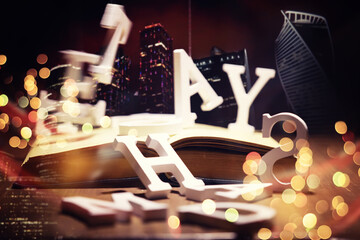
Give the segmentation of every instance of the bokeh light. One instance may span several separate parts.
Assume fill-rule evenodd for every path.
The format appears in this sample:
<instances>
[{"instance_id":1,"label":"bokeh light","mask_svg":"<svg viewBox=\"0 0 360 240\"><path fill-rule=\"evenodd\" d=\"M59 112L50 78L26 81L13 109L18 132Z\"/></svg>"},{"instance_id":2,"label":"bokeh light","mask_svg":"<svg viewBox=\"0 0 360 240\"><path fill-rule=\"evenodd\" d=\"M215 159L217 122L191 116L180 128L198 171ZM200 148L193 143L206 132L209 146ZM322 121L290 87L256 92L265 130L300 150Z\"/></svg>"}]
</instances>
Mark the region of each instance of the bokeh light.
<instances>
[{"instance_id":1,"label":"bokeh light","mask_svg":"<svg viewBox=\"0 0 360 240\"><path fill-rule=\"evenodd\" d=\"M29 99L25 96L21 96L18 100L18 103L19 107L24 108L26 108L27 107L29 103Z\"/></svg>"},{"instance_id":2,"label":"bokeh light","mask_svg":"<svg viewBox=\"0 0 360 240\"><path fill-rule=\"evenodd\" d=\"M336 207L336 213L341 217L342 217L348 214L349 209L348 205L344 202L339 203Z\"/></svg>"},{"instance_id":3,"label":"bokeh light","mask_svg":"<svg viewBox=\"0 0 360 240\"><path fill-rule=\"evenodd\" d=\"M336 208L340 203L344 202L344 198L342 196L339 195L335 196L332 200L332 208L335 209L336 209Z\"/></svg>"},{"instance_id":4,"label":"bokeh light","mask_svg":"<svg viewBox=\"0 0 360 240\"><path fill-rule=\"evenodd\" d=\"M311 229L311 228L315 227L315 226L317 222L317 218L315 214L311 213L307 213L303 218L303 224L305 228Z\"/></svg>"},{"instance_id":5,"label":"bokeh light","mask_svg":"<svg viewBox=\"0 0 360 240\"><path fill-rule=\"evenodd\" d=\"M31 108L35 109L35 110L39 108L40 108L41 104L41 102L40 98L36 97L35 97L30 100L30 104Z\"/></svg>"},{"instance_id":6,"label":"bokeh light","mask_svg":"<svg viewBox=\"0 0 360 240\"><path fill-rule=\"evenodd\" d=\"M287 137L283 137L285 138L280 139L279 144L282 151L287 152L291 151L293 149L294 145L293 141L289 138Z\"/></svg>"},{"instance_id":7,"label":"bokeh light","mask_svg":"<svg viewBox=\"0 0 360 240\"><path fill-rule=\"evenodd\" d=\"M37 115L38 119L42 119L43 120L48 117L48 112L46 108L39 108L37 111Z\"/></svg>"},{"instance_id":8,"label":"bokeh light","mask_svg":"<svg viewBox=\"0 0 360 240\"><path fill-rule=\"evenodd\" d=\"M360 152L356 152L355 154L354 152L353 159L353 160L355 164L360 166Z\"/></svg>"},{"instance_id":9,"label":"bokeh light","mask_svg":"<svg viewBox=\"0 0 360 240\"><path fill-rule=\"evenodd\" d=\"M8 104L9 100L7 95L5 94L1 94L0 97L0 107L6 106Z\"/></svg>"},{"instance_id":10,"label":"bokeh light","mask_svg":"<svg viewBox=\"0 0 360 240\"><path fill-rule=\"evenodd\" d=\"M20 138L16 136L14 136L10 138L9 141L9 145L14 148L17 148L20 144Z\"/></svg>"},{"instance_id":11,"label":"bokeh light","mask_svg":"<svg viewBox=\"0 0 360 240\"><path fill-rule=\"evenodd\" d=\"M310 189L315 189L319 187L320 183L320 179L317 175L313 174L311 174L307 177L306 182L307 184Z\"/></svg>"},{"instance_id":12,"label":"bokeh light","mask_svg":"<svg viewBox=\"0 0 360 240\"><path fill-rule=\"evenodd\" d=\"M333 182L335 186L340 187L347 188L350 183L350 176L349 178L348 174L347 174L339 171L335 173L334 172L333 178Z\"/></svg>"},{"instance_id":13,"label":"bokeh light","mask_svg":"<svg viewBox=\"0 0 360 240\"><path fill-rule=\"evenodd\" d=\"M258 170L258 164L253 160L246 160L243 165L243 171L248 175L254 175Z\"/></svg>"},{"instance_id":14,"label":"bokeh light","mask_svg":"<svg viewBox=\"0 0 360 240\"><path fill-rule=\"evenodd\" d=\"M345 134L347 131L347 126L345 122L343 121L339 121L335 123L335 129L338 134Z\"/></svg>"},{"instance_id":15,"label":"bokeh light","mask_svg":"<svg viewBox=\"0 0 360 240\"><path fill-rule=\"evenodd\" d=\"M305 139L298 139L296 142L296 148L299 150L304 147L310 148L308 147L310 146L308 141Z\"/></svg>"},{"instance_id":16,"label":"bokeh light","mask_svg":"<svg viewBox=\"0 0 360 240\"><path fill-rule=\"evenodd\" d=\"M285 132L290 134L291 133L295 132L296 130L296 123L294 121L290 120L285 120L287 121L284 121L282 125L283 129Z\"/></svg>"},{"instance_id":17,"label":"bokeh light","mask_svg":"<svg viewBox=\"0 0 360 240\"><path fill-rule=\"evenodd\" d=\"M0 55L0 65L4 65L7 61L7 59L6 55L2 55L4 54Z\"/></svg>"},{"instance_id":18,"label":"bokeh light","mask_svg":"<svg viewBox=\"0 0 360 240\"><path fill-rule=\"evenodd\" d=\"M170 216L169 216L168 220L168 224L169 228L174 229L174 230L179 228L180 224L180 219L176 216L172 215Z\"/></svg>"},{"instance_id":19,"label":"bokeh light","mask_svg":"<svg viewBox=\"0 0 360 240\"><path fill-rule=\"evenodd\" d=\"M293 233L290 232L286 230L284 230L280 232L280 239L283 240L292 240L293 238Z\"/></svg>"},{"instance_id":20,"label":"bokeh light","mask_svg":"<svg viewBox=\"0 0 360 240\"><path fill-rule=\"evenodd\" d=\"M294 176L291 180L291 186L294 190L299 191L300 191L304 188L305 184L305 179L302 177L298 175Z\"/></svg>"},{"instance_id":21,"label":"bokeh light","mask_svg":"<svg viewBox=\"0 0 360 240\"><path fill-rule=\"evenodd\" d=\"M26 74L29 75L33 76L34 78L37 77L37 70L33 68L30 68L27 72Z\"/></svg>"},{"instance_id":22,"label":"bokeh light","mask_svg":"<svg viewBox=\"0 0 360 240\"><path fill-rule=\"evenodd\" d=\"M30 139L32 135L32 130L28 127L23 127L20 132L21 136L25 139Z\"/></svg>"},{"instance_id":23,"label":"bokeh light","mask_svg":"<svg viewBox=\"0 0 360 240\"><path fill-rule=\"evenodd\" d=\"M322 239L329 239L331 237L332 233L331 228L329 226L325 225L321 225L318 229L317 232L318 236Z\"/></svg>"},{"instance_id":24,"label":"bokeh light","mask_svg":"<svg viewBox=\"0 0 360 240\"><path fill-rule=\"evenodd\" d=\"M108 116L103 116L100 120L100 124L102 128L109 128L111 125L111 118Z\"/></svg>"},{"instance_id":25,"label":"bokeh light","mask_svg":"<svg viewBox=\"0 0 360 240\"><path fill-rule=\"evenodd\" d=\"M295 198L294 204L296 207L301 208L305 206L306 206L307 202L307 196L303 193L297 193L296 196L296 200Z\"/></svg>"},{"instance_id":26,"label":"bokeh light","mask_svg":"<svg viewBox=\"0 0 360 240\"><path fill-rule=\"evenodd\" d=\"M356 150L356 146L354 142L350 141L346 141L344 144L344 147L343 148L345 153L349 155L353 155L354 154Z\"/></svg>"},{"instance_id":27,"label":"bokeh light","mask_svg":"<svg viewBox=\"0 0 360 240\"><path fill-rule=\"evenodd\" d=\"M260 228L258 232L258 234L257 234L259 239L264 240L270 239L270 238L272 235L272 233L270 229L266 228Z\"/></svg>"},{"instance_id":28,"label":"bokeh light","mask_svg":"<svg viewBox=\"0 0 360 240\"><path fill-rule=\"evenodd\" d=\"M34 111L30 111L28 115L28 118L30 122L36 123L37 121L37 111L33 110Z\"/></svg>"},{"instance_id":29,"label":"bokeh light","mask_svg":"<svg viewBox=\"0 0 360 240\"><path fill-rule=\"evenodd\" d=\"M42 67L44 68L41 68L39 72L39 76L43 79L47 79L50 75L50 69L46 67Z\"/></svg>"},{"instance_id":30,"label":"bokeh light","mask_svg":"<svg viewBox=\"0 0 360 240\"><path fill-rule=\"evenodd\" d=\"M216 204L213 200L209 199L207 199L202 202L202 211L207 214L210 215L214 213L216 209Z\"/></svg>"},{"instance_id":31,"label":"bokeh light","mask_svg":"<svg viewBox=\"0 0 360 240\"><path fill-rule=\"evenodd\" d=\"M0 130L3 130L6 126L6 124L5 119L4 121L1 117L0 119Z\"/></svg>"},{"instance_id":32,"label":"bokeh light","mask_svg":"<svg viewBox=\"0 0 360 240\"><path fill-rule=\"evenodd\" d=\"M23 139L22 140L21 138L20 143L18 147L20 149L25 149L26 148L28 144L27 140Z\"/></svg>"},{"instance_id":33,"label":"bokeh light","mask_svg":"<svg viewBox=\"0 0 360 240\"><path fill-rule=\"evenodd\" d=\"M48 56L45 54L40 54L38 55L36 60L38 64L42 64L41 65L46 63L48 60Z\"/></svg>"},{"instance_id":34,"label":"bokeh light","mask_svg":"<svg viewBox=\"0 0 360 240\"><path fill-rule=\"evenodd\" d=\"M327 201L323 200L319 200L316 204L315 208L317 212L317 213L322 214L329 210L329 205Z\"/></svg>"},{"instance_id":35,"label":"bokeh light","mask_svg":"<svg viewBox=\"0 0 360 240\"><path fill-rule=\"evenodd\" d=\"M12 118L11 121L11 122L14 127L18 128L22 125L22 121L20 117L16 116Z\"/></svg>"},{"instance_id":36,"label":"bokeh light","mask_svg":"<svg viewBox=\"0 0 360 240\"><path fill-rule=\"evenodd\" d=\"M282 194L282 199L285 203L290 204L294 202L296 198L296 192L292 189L285 189Z\"/></svg>"},{"instance_id":37,"label":"bokeh light","mask_svg":"<svg viewBox=\"0 0 360 240\"><path fill-rule=\"evenodd\" d=\"M87 122L88 123L84 123L82 126L82 132L86 134L91 134L93 130L93 128L92 124Z\"/></svg>"},{"instance_id":38,"label":"bokeh light","mask_svg":"<svg viewBox=\"0 0 360 240\"><path fill-rule=\"evenodd\" d=\"M225 219L230 222L236 222L238 220L239 216L239 215L238 211L234 208L228 208L225 212Z\"/></svg>"}]
</instances>

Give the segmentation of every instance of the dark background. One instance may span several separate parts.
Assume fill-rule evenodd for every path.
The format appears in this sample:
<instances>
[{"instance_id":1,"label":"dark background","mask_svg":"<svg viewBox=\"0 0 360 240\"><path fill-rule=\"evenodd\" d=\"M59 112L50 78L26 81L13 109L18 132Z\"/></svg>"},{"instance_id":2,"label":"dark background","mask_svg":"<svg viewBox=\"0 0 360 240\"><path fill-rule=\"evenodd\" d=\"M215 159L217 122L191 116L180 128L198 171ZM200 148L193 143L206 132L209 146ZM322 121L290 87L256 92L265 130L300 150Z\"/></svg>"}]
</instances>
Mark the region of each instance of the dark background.
<instances>
[{"instance_id":1,"label":"dark background","mask_svg":"<svg viewBox=\"0 0 360 240\"><path fill-rule=\"evenodd\" d=\"M23 90L22 86L26 71L30 68L41 69L40 65L36 63L36 56L40 53L46 53L50 58L46 65L50 68L61 63L61 56L57 51L68 49L98 53L103 46L106 37L106 30L100 27L100 21L107 2L117 3L124 5L127 15L133 23L133 27L128 42L123 48L126 55L130 56L132 62L131 67L133 81L137 81L137 71L139 60L139 32L145 25L160 22L174 39L173 45L174 49L182 48L189 52L188 9L189 0L171 1L157 1L140 0L118 1L85 1L81 0L47 1L14 1L0 5L0 54L5 54L8 59L6 64L0 70L0 93L5 93L14 101L16 91ZM358 120L360 80L357 73L358 68L359 44L359 12L354 1L301 1L289 0L283 1L275 0L269 1L261 0L228 0L224 1L192 0L191 4L192 16L192 35L191 54L194 59L209 56L211 47L216 45L227 52L236 51L246 48L248 53L252 82L256 81L255 71L256 67L276 68L274 53L274 42L281 29L284 20L280 10L289 10L302 11L321 15L327 19L334 46L336 69L335 81L337 93L335 97L341 107L341 113L336 117L340 120L345 120L352 131L359 132L360 121ZM261 128L261 117L264 112L274 114L283 111L291 111L277 76L266 85L255 101L255 124L257 128ZM4 85L3 79L10 75L13 75L13 83Z\"/></svg>"}]
</instances>

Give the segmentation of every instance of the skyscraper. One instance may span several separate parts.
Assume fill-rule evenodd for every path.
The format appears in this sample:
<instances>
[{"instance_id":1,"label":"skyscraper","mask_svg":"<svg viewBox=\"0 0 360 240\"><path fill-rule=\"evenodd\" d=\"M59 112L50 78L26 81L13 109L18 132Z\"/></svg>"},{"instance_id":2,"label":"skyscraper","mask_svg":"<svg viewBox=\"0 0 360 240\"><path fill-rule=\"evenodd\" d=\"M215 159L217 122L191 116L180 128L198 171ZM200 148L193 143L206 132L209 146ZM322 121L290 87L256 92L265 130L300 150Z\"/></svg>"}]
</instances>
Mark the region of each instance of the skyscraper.
<instances>
[{"instance_id":1,"label":"skyscraper","mask_svg":"<svg viewBox=\"0 0 360 240\"><path fill-rule=\"evenodd\" d=\"M218 95L223 97L224 101L222 104L213 110L208 112L204 112L200 109L201 101L200 97L197 95L192 96L191 101L191 110L197 114L197 118L196 122L225 127L229 124L236 121L238 107L227 75L222 69L223 64L226 63L240 65L244 65L246 70L241 76L242 81L245 89L248 92L251 87L249 69L246 50L245 49L237 52L226 53L219 48L213 47L211 51L211 56L200 59L194 59L194 62L204 76Z\"/></svg>"},{"instance_id":2,"label":"skyscraper","mask_svg":"<svg viewBox=\"0 0 360 240\"><path fill-rule=\"evenodd\" d=\"M289 101L295 113L299 115L307 124L311 132L320 132L325 129L326 125L333 121L334 112L337 111L334 91L331 85L331 78L333 67L333 49L328 26L325 18L317 15L292 11L282 12L284 19L284 24L275 42L275 54L277 69L282 85Z\"/></svg>"},{"instance_id":3,"label":"skyscraper","mask_svg":"<svg viewBox=\"0 0 360 240\"><path fill-rule=\"evenodd\" d=\"M108 85L98 83L97 100L106 100L106 114L111 116L116 115L120 115L129 114L131 110L129 108L129 103L131 99L130 86L129 70L131 63L130 59L122 54L122 52L119 48L119 51L114 63L112 83Z\"/></svg>"},{"instance_id":4,"label":"skyscraper","mask_svg":"<svg viewBox=\"0 0 360 240\"><path fill-rule=\"evenodd\" d=\"M140 82L139 87L140 100L143 111L153 113L174 113L174 94L173 71L173 54L172 39L161 24L157 23L158 24L147 25L140 33L140 69L139 78Z\"/></svg>"}]
</instances>

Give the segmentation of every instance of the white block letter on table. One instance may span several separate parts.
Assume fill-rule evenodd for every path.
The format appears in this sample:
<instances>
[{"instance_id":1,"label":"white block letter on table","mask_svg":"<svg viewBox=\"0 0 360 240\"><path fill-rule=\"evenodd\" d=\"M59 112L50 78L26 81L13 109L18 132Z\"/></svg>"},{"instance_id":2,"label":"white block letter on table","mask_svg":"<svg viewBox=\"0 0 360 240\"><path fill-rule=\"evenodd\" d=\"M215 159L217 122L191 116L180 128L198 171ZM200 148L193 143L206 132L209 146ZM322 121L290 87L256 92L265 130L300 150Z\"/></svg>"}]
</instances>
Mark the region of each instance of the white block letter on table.
<instances>
[{"instance_id":1,"label":"white block letter on table","mask_svg":"<svg viewBox=\"0 0 360 240\"><path fill-rule=\"evenodd\" d=\"M240 74L243 74L245 71L245 67L240 65L224 64L223 69L227 74L232 87L235 99L238 106L237 118L235 123L230 123L228 127L231 130L235 130L250 133L254 132L254 127L248 124L250 107L257 96L262 89L265 85L270 79L275 77L275 70L271 69L261 68L256 68L256 75L259 77L248 93L246 93L242 82Z\"/></svg>"},{"instance_id":2,"label":"white block letter on table","mask_svg":"<svg viewBox=\"0 0 360 240\"><path fill-rule=\"evenodd\" d=\"M196 118L196 114L191 112L190 97L198 92L203 101L201 108L204 111L209 111L217 107L223 102L223 98L217 95L208 82L201 73L192 60L183 49L177 49L173 51L174 66L174 70L175 112L176 117L181 118L184 126L189 126L193 125Z\"/></svg>"},{"instance_id":3,"label":"white block letter on table","mask_svg":"<svg viewBox=\"0 0 360 240\"><path fill-rule=\"evenodd\" d=\"M274 217L276 213L274 209L265 206L254 204L247 203L229 202L216 202L216 208L215 212L211 214L205 213L202 209L202 204L197 204L182 206L178 208L179 217L182 222L187 222L205 225L212 227L225 229L227 230L245 233L254 232L260 228ZM230 209L231 213L227 217L226 210ZM242 214L238 212L247 212L250 214ZM236 218L236 211L238 215Z\"/></svg>"},{"instance_id":4,"label":"white block letter on table","mask_svg":"<svg viewBox=\"0 0 360 240\"><path fill-rule=\"evenodd\" d=\"M156 198L166 198L172 188L169 183L165 183L158 177L157 173L163 173L168 172L172 173L180 184L180 194L185 194L186 188L188 188L204 185L203 181L196 179L189 170L168 142L168 134L150 134L147 138L146 143L147 147L154 149L158 153L159 157L144 157L136 145L136 138L133 136L120 136L115 138L114 145L114 149L121 152L127 159L148 191L145 193L146 197L151 199Z\"/></svg>"},{"instance_id":5,"label":"white block letter on table","mask_svg":"<svg viewBox=\"0 0 360 240\"><path fill-rule=\"evenodd\" d=\"M112 194L112 197L115 203L120 206L123 205L130 203L132 207L132 213L138 216L144 220L144 221L153 220L161 220L166 219L167 210L168 206L167 204L158 203L139 197L134 195L134 194L127 192L123 192L125 193L116 193Z\"/></svg>"},{"instance_id":6,"label":"white block letter on table","mask_svg":"<svg viewBox=\"0 0 360 240\"><path fill-rule=\"evenodd\" d=\"M263 114L263 125L262 129L263 137L266 138L271 136L271 131L273 127L277 122L289 120L293 121L296 125L296 137L293 141L295 146L288 152L284 152L280 147L273 149L265 154L262 159L266 164L267 168L264 174L260 175L260 180L263 182L272 183L274 191L281 191L288 187L290 183L285 183L276 178L273 172L273 168L276 161L293 155L297 153L296 142L300 139L308 140L308 129L306 123L298 116L292 113L281 113L271 116L268 114Z\"/></svg>"}]
</instances>

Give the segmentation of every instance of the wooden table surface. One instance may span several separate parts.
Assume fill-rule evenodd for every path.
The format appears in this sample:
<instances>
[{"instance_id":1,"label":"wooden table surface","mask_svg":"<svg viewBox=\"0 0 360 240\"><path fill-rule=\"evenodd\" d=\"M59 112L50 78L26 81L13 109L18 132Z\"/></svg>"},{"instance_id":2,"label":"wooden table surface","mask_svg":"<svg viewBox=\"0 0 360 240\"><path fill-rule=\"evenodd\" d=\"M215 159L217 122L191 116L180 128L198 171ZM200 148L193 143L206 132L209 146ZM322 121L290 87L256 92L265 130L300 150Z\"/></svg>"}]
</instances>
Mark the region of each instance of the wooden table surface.
<instances>
[{"instance_id":1,"label":"wooden table surface","mask_svg":"<svg viewBox=\"0 0 360 240\"><path fill-rule=\"evenodd\" d=\"M129 223L117 223L113 225L92 227L75 217L61 212L60 205L61 197L70 196L83 196L100 199L111 200L111 193L122 191L129 191L142 197L145 191L142 187L120 188L85 188L63 189L11 189L12 182L2 180L0 186L1 193L0 204L0 239L149 239L245 239L258 238L257 233L243 235L230 232L221 229L211 228L197 224L181 224L177 230L172 230L165 221L155 221L145 222L133 215ZM293 238L318 239L317 230L321 225L330 226L332 238L353 239L360 239L360 185L359 166L353 161L353 155L346 154L342 149L344 144L340 137L333 139L318 137L309 140L314 154L314 164L309 172L319 177L321 181L319 187L310 191L303 191L304 195L300 195L307 201L301 204L297 203L285 203L282 199L282 193L274 193L272 196L254 203L272 207L278 212L273 220L271 230L273 239L289 239ZM156 200L156 202L169 203L168 215L176 215L176 209L180 206L195 203L178 194L176 187L166 199ZM346 188L334 186L333 175L339 171L348 175L350 183ZM335 196L340 196L344 199L343 209L338 210L344 212L348 206L348 211L344 216L340 216L332 206L332 202ZM313 230L305 229L302 218L309 213L315 214L317 222Z\"/></svg>"}]
</instances>

